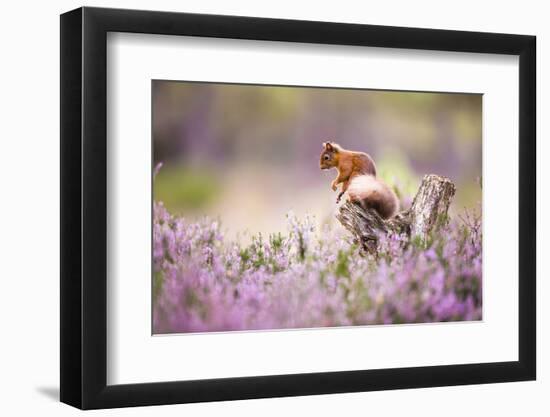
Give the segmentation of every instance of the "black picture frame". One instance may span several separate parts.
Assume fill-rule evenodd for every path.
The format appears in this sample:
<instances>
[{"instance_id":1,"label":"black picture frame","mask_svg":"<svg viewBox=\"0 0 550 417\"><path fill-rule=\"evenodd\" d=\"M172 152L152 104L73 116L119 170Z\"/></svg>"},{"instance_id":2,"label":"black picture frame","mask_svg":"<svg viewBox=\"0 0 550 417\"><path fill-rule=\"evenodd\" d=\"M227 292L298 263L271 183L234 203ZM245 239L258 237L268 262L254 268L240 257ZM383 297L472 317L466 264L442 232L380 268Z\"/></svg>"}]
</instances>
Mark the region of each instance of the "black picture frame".
<instances>
[{"instance_id":1,"label":"black picture frame","mask_svg":"<svg viewBox=\"0 0 550 417\"><path fill-rule=\"evenodd\" d=\"M94 8L84 7L61 15L61 292L61 361L60 386L61 401L79 408L86 409L337 393L532 380L536 378L536 147L535 139L536 77L536 40L533 36L303 21L163 12ZM345 45L517 55L519 59L519 336L519 361L504 362L265 376L118 385L107 386L107 180L106 41L108 32L122 32Z\"/></svg>"}]
</instances>

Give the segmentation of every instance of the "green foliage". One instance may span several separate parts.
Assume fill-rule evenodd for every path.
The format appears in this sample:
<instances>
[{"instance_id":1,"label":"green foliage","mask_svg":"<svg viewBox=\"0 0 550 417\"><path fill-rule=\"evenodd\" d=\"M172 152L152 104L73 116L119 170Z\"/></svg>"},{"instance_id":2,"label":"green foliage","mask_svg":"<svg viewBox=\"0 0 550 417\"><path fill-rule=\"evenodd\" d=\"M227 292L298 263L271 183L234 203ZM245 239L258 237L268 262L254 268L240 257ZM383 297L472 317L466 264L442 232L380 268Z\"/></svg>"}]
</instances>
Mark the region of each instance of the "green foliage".
<instances>
[{"instance_id":1,"label":"green foliage","mask_svg":"<svg viewBox=\"0 0 550 417\"><path fill-rule=\"evenodd\" d=\"M400 198L404 195L414 195L418 187L419 179L410 166L408 160L401 154L393 152L386 152L377 160L377 175L388 184L392 185L398 197Z\"/></svg>"},{"instance_id":2,"label":"green foliage","mask_svg":"<svg viewBox=\"0 0 550 417\"><path fill-rule=\"evenodd\" d=\"M269 237L269 243L264 242L263 235L260 233L252 237L252 242L247 246L240 249L239 254L241 262L241 272L248 268L257 270L263 267L275 273L282 270L281 266L277 263L276 257L285 249L286 239L281 233L271 234Z\"/></svg>"},{"instance_id":3,"label":"green foliage","mask_svg":"<svg viewBox=\"0 0 550 417\"><path fill-rule=\"evenodd\" d=\"M283 246L284 240L284 239L283 235L280 232L276 233L270 234L270 244L272 248L275 253L279 252Z\"/></svg>"},{"instance_id":4,"label":"green foliage","mask_svg":"<svg viewBox=\"0 0 550 417\"><path fill-rule=\"evenodd\" d=\"M349 278L350 276L349 263L349 252L343 250L339 250L338 252L336 264L335 271L336 276Z\"/></svg>"},{"instance_id":5,"label":"green foliage","mask_svg":"<svg viewBox=\"0 0 550 417\"><path fill-rule=\"evenodd\" d=\"M173 166L167 165L158 174L155 180L154 189L154 199L163 201L166 207L173 212L179 213L185 210L197 210L202 208L213 202L217 196L221 191L220 183L216 176L204 170L197 171L190 168L179 166Z\"/></svg>"},{"instance_id":6,"label":"green foliage","mask_svg":"<svg viewBox=\"0 0 550 417\"><path fill-rule=\"evenodd\" d=\"M239 254L241 262L241 271L243 271L246 267L250 261L251 257L250 250L247 246L246 248L242 248L239 252Z\"/></svg>"},{"instance_id":7,"label":"green foliage","mask_svg":"<svg viewBox=\"0 0 550 417\"><path fill-rule=\"evenodd\" d=\"M161 291L164 278L162 271L155 271L153 275L153 289L152 287L153 295L153 300L156 300L158 295Z\"/></svg>"}]
</instances>

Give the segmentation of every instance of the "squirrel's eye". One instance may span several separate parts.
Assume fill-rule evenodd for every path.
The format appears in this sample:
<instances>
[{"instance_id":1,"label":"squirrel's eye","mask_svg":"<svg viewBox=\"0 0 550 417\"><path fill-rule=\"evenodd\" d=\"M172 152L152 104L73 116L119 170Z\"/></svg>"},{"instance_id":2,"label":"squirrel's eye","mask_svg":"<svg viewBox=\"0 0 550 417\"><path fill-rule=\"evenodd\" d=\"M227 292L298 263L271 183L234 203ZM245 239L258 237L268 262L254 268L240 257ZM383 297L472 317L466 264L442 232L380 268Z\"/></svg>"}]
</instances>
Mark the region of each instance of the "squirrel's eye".
<instances>
[{"instance_id":1,"label":"squirrel's eye","mask_svg":"<svg viewBox=\"0 0 550 417\"><path fill-rule=\"evenodd\" d=\"M329 160L330 156L329 158L329 155L325 155L324 158L324 160Z\"/></svg>"}]
</instances>

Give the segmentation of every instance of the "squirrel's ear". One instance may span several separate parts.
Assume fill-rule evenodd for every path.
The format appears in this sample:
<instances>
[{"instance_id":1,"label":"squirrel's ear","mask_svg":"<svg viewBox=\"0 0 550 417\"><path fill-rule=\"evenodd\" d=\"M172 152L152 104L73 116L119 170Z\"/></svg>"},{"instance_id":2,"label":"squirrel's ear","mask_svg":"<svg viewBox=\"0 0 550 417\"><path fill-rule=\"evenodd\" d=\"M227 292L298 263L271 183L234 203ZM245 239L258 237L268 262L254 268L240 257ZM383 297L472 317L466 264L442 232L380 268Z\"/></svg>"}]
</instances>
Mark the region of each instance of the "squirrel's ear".
<instances>
[{"instance_id":1,"label":"squirrel's ear","mask_svg":"<svg viewBox=\"0 0 550 417\"><path fill-rule=\"evenodd\" d=\"M329 142L325 142L324 145L326 150L328 151L332 151L333 149L333 147L331 143Z\"/></svg>"}]
</instances>

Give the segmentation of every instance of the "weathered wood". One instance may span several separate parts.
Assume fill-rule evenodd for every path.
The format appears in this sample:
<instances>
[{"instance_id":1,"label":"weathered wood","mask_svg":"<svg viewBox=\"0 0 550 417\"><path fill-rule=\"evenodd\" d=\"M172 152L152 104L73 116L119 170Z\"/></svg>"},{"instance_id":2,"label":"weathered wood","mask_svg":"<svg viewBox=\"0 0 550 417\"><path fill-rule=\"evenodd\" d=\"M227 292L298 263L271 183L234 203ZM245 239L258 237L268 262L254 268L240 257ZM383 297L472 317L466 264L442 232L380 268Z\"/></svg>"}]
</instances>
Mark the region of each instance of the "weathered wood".
<instances>
[{"instance_id":1,"label":"weathered wood","mask_svg":"<svg viewBox=\"0 0 550 417\"><path fill-rule=\"evenodd\" d=\"M410 218L411 236L418 236L425 239L429 233L443 223L447 221L448 211L451 202L456 190L454 184L447 178L431 174L424 176L423 180L410 208Z\"/></svg>"},{"instance_id":2,"label":"weathered wood","mask_svg":"<svg viewBox=\"0 0 550 417\"><path fill-rule=\"evenodd\" d=\"M455 185L447 178L432 174L425 175L410 208L399 213L391 219L383 220L374 209L365 210L358 204L349 201L342 205L336 217L344 227L354 235L356 241L367 251L372 253L376 251L377 244L380 234L386 234L392 232L425 240L431 232L435 230L447 221L448 210L455 192Z\"/></svg>"}]
</instances>

